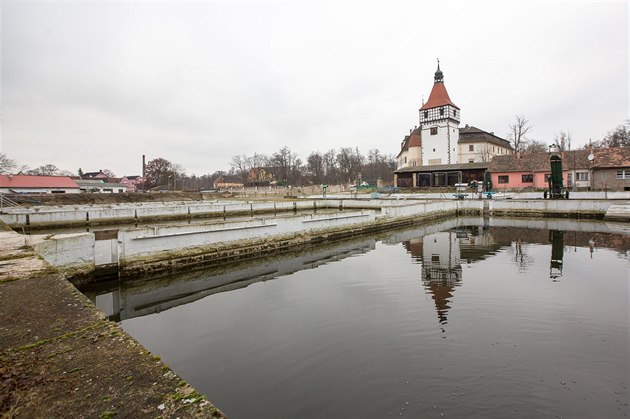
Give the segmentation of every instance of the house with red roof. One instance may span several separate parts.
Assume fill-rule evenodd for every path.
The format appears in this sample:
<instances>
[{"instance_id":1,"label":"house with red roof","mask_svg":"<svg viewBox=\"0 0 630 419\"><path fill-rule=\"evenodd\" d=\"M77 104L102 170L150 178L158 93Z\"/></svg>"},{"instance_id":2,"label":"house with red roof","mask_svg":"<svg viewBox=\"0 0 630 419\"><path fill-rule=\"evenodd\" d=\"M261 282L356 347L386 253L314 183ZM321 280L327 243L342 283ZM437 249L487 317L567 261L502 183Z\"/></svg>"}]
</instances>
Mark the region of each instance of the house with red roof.
<instances>
[{"instance_id":1,"label":"house with red roof","mask_svg":"<svg viewBox=\"0 0 630 419\"><path fill-rule=\"evenodd\" d=\"M142 176L136 175L132 175L128 176L124 176L120 179L119 184L126 186L128 192L136 192L142 188L144 184L144 180Z\"/></svg>"},{"instance_id":2,"label":"house with red roof","mask_svg":"<svg viewBox=\"0 0 630 419\"><path fill-rule=\"evenodd\" d=\"M574 190L593 190L630 191L630 147L614 147L610 148L575 150L561 152L564 185ZM548 178L551 172L550 159L550 154L545 152L520 155L516 154L494 157L488 168L494 189L519 190L527 188L544 189L548 187Z\"/></svg>"},{"instance_id":3,"label":"house with red roof","mask_svg":"<svg viewBox=\"0 0 630 419\"><path fill-rule=\"evenodd\" d=\"M46 176L24 175L0 175L0 193L19 194L45 194L68 193L80 193L80 186L68 176Z\"/></svg>"},{"instance_id":4,"label":"house with red roof","mask_svg":"<svg viewBox=\"0 0 630 419\"><path fill-rule=\"evenodd\" d=\"M594 149L592 152L592 158L589 159L591 167L592 181L592 190L599 190L630 191L630 145L623 147L614 147L602 149Z\"/></svg>"}]
</instances>

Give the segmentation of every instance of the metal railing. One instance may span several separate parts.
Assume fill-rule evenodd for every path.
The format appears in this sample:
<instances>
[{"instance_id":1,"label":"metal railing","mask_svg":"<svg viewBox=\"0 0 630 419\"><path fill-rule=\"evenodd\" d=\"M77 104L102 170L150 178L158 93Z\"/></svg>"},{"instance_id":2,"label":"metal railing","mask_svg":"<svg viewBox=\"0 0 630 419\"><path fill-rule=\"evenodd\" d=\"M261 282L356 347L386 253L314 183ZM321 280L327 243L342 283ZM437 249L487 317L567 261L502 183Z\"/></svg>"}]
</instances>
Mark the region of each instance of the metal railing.
<instances>
[{"instance_id":1,"label":"metal railing","mask_svg":"<svg viewBox=\"0 0 630 419\"><path fill-rule=\"evenodd\" d=\"M3 212L5 208L25 208L19 204L15 201L6 196L2 193L0 193L0 212Z\"/></svg>"}]
</instances>

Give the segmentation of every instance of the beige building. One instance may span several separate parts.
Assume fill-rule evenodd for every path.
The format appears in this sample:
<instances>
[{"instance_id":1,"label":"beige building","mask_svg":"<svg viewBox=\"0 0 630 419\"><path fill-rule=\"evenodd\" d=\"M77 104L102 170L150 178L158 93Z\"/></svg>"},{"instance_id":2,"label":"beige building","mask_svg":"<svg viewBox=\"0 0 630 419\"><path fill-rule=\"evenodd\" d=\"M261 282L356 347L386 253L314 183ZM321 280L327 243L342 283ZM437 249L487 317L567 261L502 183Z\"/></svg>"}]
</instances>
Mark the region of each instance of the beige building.
<instances>
[{"instance_id":1,"label":"beige building","mask_svg":"<svg viewBox=\"0 0 630 419\"><path fill-rule=\"evenodd\" d=\"M458 152L458 163L467 163L490 162L494 156L510 154L513 152L510 142L497 136L492 132L487 132L473 126L466 125L465 127L459 129Z\"/></svg>"}]
</instances>

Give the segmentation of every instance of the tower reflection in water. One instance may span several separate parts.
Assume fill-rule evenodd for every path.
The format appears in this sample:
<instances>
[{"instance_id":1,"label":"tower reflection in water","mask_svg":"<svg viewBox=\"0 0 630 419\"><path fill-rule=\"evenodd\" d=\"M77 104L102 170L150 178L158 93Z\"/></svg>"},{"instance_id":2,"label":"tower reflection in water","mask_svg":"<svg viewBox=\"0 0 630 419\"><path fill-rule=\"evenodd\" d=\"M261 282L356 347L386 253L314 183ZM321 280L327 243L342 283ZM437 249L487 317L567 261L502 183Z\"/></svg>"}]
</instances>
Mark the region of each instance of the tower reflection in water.
<instances>
[{"instance_id":1,"label":"tower reflection in water","mask_svg":"<svg viewBox=\"0 0 630 419\"><path fill-rule=\"evenodd\" d=\"M462 262L467 263L483 259L495 253L502 246L496 243L492 235L481 226L469 226L431 234L415 239L404 242L403 245L422 266L421 277L426 293L430 295L434 301L439 323L443 326L447 324L447 317L453 300L455 289L462 284Z\"/></svg>"}]
</instances>

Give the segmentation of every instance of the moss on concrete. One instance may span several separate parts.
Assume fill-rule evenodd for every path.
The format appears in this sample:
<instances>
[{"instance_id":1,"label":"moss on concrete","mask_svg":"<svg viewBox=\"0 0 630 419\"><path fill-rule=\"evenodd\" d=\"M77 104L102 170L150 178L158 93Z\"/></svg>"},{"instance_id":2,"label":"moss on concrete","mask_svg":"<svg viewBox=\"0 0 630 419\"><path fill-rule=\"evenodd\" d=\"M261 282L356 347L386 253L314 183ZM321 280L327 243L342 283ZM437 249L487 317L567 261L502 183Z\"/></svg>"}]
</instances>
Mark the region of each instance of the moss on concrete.
<instances>
[{"instance_id":1,"label":"moss on concrete","mask_svg":"<svg viewBox=\"0 0 630 419\"><path fill-rule=\"evenodd\" d=\"M0 237L0 250L16 253L17 258L5 260L19 269L19 274L11 275L7 269L0 271L0 391L0 417L149 417L220 418L224 415L203 397L192 390L168 367L112 322L72 285L35 256L21 257L16 250L20 244L18 239L9 235Z\"/></svg>"}]
</instances>

